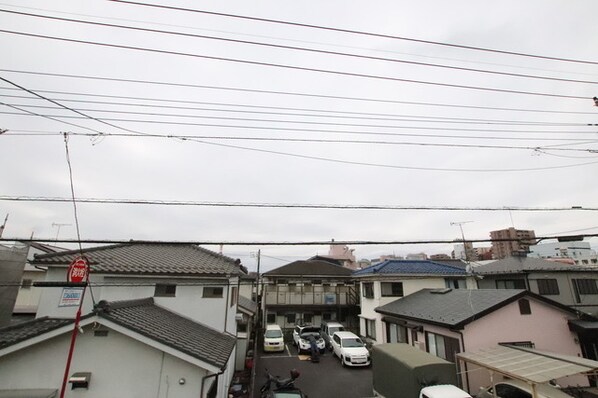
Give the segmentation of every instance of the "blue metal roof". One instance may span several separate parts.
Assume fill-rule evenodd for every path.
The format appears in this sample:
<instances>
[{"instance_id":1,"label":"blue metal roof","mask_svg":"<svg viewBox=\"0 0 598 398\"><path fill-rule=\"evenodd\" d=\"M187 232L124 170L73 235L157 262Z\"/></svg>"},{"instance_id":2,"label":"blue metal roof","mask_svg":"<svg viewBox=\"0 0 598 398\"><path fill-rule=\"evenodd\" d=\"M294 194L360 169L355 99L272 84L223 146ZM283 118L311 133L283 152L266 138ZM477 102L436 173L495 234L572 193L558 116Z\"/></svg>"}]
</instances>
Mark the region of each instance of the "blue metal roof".
<instances>
[{"instance_id":1,"label":"blue metal roof","mask_svg":"<svg viewBox=\"0 0 598 398\"><path fill-rule=\"evenodd\" d=\"M352 276L381 275L400 275L407 274L430 275L467 275L467 272L461 268L428 260L387 260L382 262L354 272Z\"/></svg>"}]
</instances>

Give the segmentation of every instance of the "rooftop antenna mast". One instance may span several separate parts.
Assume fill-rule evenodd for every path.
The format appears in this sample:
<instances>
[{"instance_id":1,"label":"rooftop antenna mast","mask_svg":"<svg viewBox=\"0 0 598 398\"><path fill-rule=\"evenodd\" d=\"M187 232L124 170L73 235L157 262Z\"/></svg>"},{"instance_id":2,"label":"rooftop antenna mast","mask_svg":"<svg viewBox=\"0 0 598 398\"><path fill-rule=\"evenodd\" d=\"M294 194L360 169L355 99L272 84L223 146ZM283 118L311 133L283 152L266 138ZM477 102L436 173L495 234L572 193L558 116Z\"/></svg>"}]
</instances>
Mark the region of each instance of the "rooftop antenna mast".
<instances>
[{"instance_id":1,"label":"rooftop antenna mast","mask_svg":"<svg viewBox=\"0 0 598 398\"><path fill-rule=\"evenodd\" d=\"M463 246L465 257L466 262L469 263L469 259L468 252L466 245L466 243L463 228L463 224L471 223L474 221L462 221L460 222L450 222L450 225L453 226L457 225L460 229L462 238Z\"/></svg>"},{"instance_id":2,"label":"rooftop antenna mast","mask_svg":"<svg viewBox=\"0 0 598 398\"><path fill-rule=\"evenodd\" d=\"M66 226L72 226L72 224L66 223L52 223L52 227L57 227L57 231L55 239L56 242L58 239L58 238L60 231L61 227Z\"/></svg>"}]
</instances>

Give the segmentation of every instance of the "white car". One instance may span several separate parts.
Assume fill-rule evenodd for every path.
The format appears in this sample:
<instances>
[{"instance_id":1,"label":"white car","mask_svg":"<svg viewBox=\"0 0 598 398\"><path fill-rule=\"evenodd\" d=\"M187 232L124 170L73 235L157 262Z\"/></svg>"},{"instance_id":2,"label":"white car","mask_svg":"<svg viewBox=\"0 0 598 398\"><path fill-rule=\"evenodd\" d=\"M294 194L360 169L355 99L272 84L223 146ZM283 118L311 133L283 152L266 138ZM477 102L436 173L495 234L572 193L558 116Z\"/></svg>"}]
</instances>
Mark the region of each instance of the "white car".
<instances>
[{"instance_id":1,"label":"white car","mask_svg":"<svg viewBox=\"0 0 598 398\"><path fill-rule=\"evenodd\" d=\"M495 383L494 387L496 390L496 397L503 398L532 398L532 393L531 386L525 383L514 380L504 381ZM571 398L571 396L562 391L557 388L544 384L537 384L536 387L538 398ZM492 386L485 388L481 388L476 397L481 398L493 398L494 396Z\"/></svg>"},{"instance_id":2,"label":"white car","mask_svg":"<svg viewBox=\"0 0 598 398\"><path fill-rule=\"evenodd\" d=\"M351 332L345 331L341 331L334 333L331 342L333 353L340 359L342 366L369 366L371 363L370 353L363 342L358 336Z\"/></svg>"},{"instance_id":3,"label":"white car","mask_svg":"<svg viewBox=\"0 0 598 398\"><path fill-rule=\"evenodd\" d=\"M314 338L316 342L317 347L321 353L325 348L325 342L321 335L320 329L317 327L309 325L303 326L296 326L293 332L293 339L294 343L297 347L299 353L304 352L311 352L311 345L309 340L310 336Z\"/></svg>"},{"instance_id":4,"label":"white car","mask_svg":"<svg viewBox=\"0 0 598 398\"><path fill-rule=\"evenodd\" d=\"M419 398L472 398L470 394L453 385L437 385L433 386L424 387L420 392Z\"/></svg>"},{"instance_id":5,"label":"white car","mask_svg":"<svg viewBox=\"0 0 598 398\"><path fill-rule=\"evenodd\" d=\"M280 352L285 350L284 338L283 333L279 325L273 324L267 326L264 335L264 339L263 346L264 352Z\"/></svg>"}]
</instances>

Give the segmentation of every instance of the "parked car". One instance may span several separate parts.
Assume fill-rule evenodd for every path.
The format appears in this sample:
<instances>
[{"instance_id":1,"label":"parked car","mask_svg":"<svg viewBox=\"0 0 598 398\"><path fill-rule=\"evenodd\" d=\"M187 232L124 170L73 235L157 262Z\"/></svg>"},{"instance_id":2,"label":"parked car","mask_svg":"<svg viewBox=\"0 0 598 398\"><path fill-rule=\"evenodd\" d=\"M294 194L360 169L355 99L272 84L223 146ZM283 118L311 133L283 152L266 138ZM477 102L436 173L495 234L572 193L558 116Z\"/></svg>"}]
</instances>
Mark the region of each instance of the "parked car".
<instances>
[{"instance_id":1,"label":"parked car","mask_svg":"<svg viewBox=\"0 0 598 398\"><path fill-rule=\"evenodd\" d=\"M494 387L496 390L496 396L500 398L532 398L532 391L531 386L525 383L513 380L506 381L495 383ZM537 384L536 389L538 398L571 398L571 396L556 388L549 385L541 384ZM494 398L494 391L492 386L484 388L481 388L479 393L475 396L478 398Z\"/></svg>"},{"instance_id":2,"label":"parked car","mask_svg":"<svg viewBox=\"0 0 598 398\"><path fill-rule=\"evenodd\" d=\"M420 391L419 398L472 398L470 394L455 386L446 384L442 385L429 386L424 388Z\"/></svg>"},{"instance_id":3,"label":"parked car","mask_svg":"<svg viewBox=\"0 0 598 398\"><path fill-rule=\"evenodd\" d=\"M342 366L369 366L371 363L370 353L361 339L353 333L348 331L340 331L333 334L331 342L333 353L340 359Z\"/></svg>"},{"instance_id":4,"label":"parked car","mask_svg":"<svg viewBox=\"0 0 598 398\"><path fill-rule=\"evenodd\" d=\"M340 331L344 331L345 329L343 325L335 321L323 321L320 327L323 339L325 340L326 347L332 350L331 341L333 336L335 332Z\"/></svg>"},{"instance_id":5,"label":"parked car","mask_svg":"<svg viewBox=\"0 0 598 398\"><path fill-rule=\"evenodd\" d=\"M296 326L293 332L293 339L294 345L296 345L299 353L305 351L309 352L311 348L309 337L313 336L316 342L316 344L321 353L325 348L325 340L321 337L320 328L314 326L308 325L304 325L302 326Z\"/></svg>"},{"instance_id":6,"label":"parked car","mask_svg":"<svg viewBox=\"0 0 598 398\"><path fill-rule=\"evenodd\" d=\"M264 341L263 346L264 352L280 352L285 350L284 338L283 333L279 325L274 324L266 325L266 329L264 335Z\"/></svg>"}]
</instances>

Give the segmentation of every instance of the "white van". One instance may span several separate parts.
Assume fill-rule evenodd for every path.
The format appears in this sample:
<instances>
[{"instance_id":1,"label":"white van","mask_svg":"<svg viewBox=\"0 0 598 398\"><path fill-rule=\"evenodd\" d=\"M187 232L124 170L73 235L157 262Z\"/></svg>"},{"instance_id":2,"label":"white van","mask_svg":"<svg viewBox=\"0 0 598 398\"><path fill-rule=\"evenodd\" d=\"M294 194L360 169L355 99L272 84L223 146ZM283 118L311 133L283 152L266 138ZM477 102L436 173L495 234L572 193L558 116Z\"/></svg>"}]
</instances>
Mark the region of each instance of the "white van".
<instances>
[{"instance_id":1,"label":"white van","mask_svg":"<svg viewBox=\"0 0 598 398\"><path fill-rule=\"evenodd\" d=\"M266 325L266 329L264 335L264 341L263 346L264 352L281 352L285 350L285 347L283 333L279 325L275 324Z\"/></svg>"},{"instance_id":2,"label":"white van","mask_svg":"<svg viewBox=\"0 0 598 398\"><path fill-rule=\"evenodd\" d=\"M436 385L434 386L430 386L423 388L420 392L419 398L471 398L471 395L457 387L453 385Z\"/></svg>"}]
</instances>

